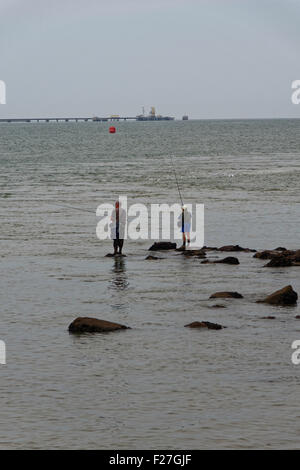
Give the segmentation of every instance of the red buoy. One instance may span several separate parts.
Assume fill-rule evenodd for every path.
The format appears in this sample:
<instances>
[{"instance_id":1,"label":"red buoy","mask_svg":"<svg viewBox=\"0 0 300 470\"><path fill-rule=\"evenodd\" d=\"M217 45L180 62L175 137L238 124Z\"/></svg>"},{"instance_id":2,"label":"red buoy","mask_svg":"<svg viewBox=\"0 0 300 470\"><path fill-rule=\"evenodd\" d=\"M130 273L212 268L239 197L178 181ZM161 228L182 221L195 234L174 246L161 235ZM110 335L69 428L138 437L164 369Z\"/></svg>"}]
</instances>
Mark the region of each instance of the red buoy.
<instances>
[{"instance_id":1,"label":"red buoy","mask_svg":"<svg viewBox=\"0 0 300 470\"><path fill-rule=\"evenodd\" d=\"M112 125L109 129L109 133L115 133L116 132L116 128L113 126Z\"/></svg>"}]
</instances>

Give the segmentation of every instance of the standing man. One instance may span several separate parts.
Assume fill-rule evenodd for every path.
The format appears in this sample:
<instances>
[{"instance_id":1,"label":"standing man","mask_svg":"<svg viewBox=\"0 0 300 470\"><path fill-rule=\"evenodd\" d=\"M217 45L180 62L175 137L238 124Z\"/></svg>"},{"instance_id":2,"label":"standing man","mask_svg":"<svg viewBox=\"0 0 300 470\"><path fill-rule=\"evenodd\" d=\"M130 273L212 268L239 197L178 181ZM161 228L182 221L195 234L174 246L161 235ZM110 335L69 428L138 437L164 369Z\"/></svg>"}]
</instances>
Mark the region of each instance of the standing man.
<instances>
[{"instance_id":1,"label":"standing man","mask_svg":"<svg viewBox=\"0 0 300 470\"><path fill-rule=\"evenodd\" d=\"M126 221L126 212L120 205L119 201L115 201L115 208L112 213L111 219L112 223L111 231L113 240L114 256L118 254L122 256L122 250L124 242L125 231Z\"/></svg>"},{"instance_id":2,"label":"standing man","mask_svg":"<svg viewBox=\"0 0 300 470\"><path fill-rule=\"evenodd\" d=\"M190 244L190 240L191 220L191 213L187 210L187 206L183 204L182 208L182 212L180 216L179 214L178 221L178 225L181 226L181 230L182 234L183 242L182 246L178 249L181 251L184 251L186 247L186 244Z\"/></svg>"}]
</instances>

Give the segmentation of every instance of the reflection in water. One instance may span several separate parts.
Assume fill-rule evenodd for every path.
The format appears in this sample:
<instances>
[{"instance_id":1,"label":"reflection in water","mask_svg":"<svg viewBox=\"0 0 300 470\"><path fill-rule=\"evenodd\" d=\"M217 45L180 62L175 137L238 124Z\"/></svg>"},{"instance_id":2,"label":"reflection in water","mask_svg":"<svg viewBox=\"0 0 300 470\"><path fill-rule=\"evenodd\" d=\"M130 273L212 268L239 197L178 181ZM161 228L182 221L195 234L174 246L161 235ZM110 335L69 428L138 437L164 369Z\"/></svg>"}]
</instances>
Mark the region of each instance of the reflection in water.
<instances>
[{"instance_id":1,"label":"reflection in water","mask_svg":"<svg viewBox=\"0 0 300 470\"><path fill-rule=\"evenodd\" d=\"M129 283L127 278L125 258L121 256L115 256L114 259L114 264L112 270L113 276L111 280L110 281L111 286L110 287L116 290L124 290L128 287Z\"/></svg>"}]
</instances>

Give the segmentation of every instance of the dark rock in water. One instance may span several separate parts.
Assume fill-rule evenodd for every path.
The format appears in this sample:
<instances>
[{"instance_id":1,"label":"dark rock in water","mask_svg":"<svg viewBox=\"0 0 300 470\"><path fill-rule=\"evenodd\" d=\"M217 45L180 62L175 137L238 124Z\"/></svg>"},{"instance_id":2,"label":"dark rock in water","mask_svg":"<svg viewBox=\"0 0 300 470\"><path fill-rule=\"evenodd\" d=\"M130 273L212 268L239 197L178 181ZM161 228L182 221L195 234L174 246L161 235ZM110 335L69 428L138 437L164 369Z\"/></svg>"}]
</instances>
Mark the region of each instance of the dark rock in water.
<instances>
[{"instance_id":1,"label":"dark rock in water","mask_svg":"<svg viewBox=\"0 0 300 470\"><path fill-rule=\"evenodd\" d=\"M291 285L289 285L277 291L276 291L265 298L264 300L258 301L258 303L267 303L271 305L285 306L286 305L294 305L297 303L298 295L293 289Z\"/></svg>"},{"instance_id":2,"label":"dark rock in water","mask_svg":"<svg viewBox=\"0 0 300 470\"><path fill-rule=\"evenodd\" d=\"M145 260L156 260L163 259L155 256L150 255L146 257Z\"/></svg>"},{"instance_id":3,"label":"dark rock in water","mask_svg":"<svg viewBox=\"0 0 300 470\"><path fill-rule=\"evenodd\" d=\"M243 298L243 296L237 292L231 291L226 291L222 292L217 292L211 295L210 298Z\"/></svg>"},{"instance_id":4,"label":"dark rock in water","mask_svg":"<svg viewBox=\"0 0 300 470\"><path fill-rule=\"evenodd\" d=\"M177 246L177 244L175 243L163 241L164 242L155 242L149 249L149 251L153 251L170 250L175 250Z\"/></svg>"},{"instance_id":5,"label":"dark rock in water","mask_svg":"<svg viewBox=\"0 0 300 470\"><path fill-rule=\"evenodd\" d=\"M204 245L203 250L210 251L232 252L256 252L256 250L254 249L244 248L238 245L226 245L219 248L215 247L211 247L205 246Z\"/></svg>"},{"instance_id":6,"label":"dark rock in water","mask_svg":"<svg viewBox=\"0 0 300 470\"><path fill-rule=\"evenodd\" d=\"M176 248L176 251L185 252L186 250L186 246L184 245L182 245L178 248Z\"/></svg>"},{"instance_id":7,"label":"dark rock in water","mask_svg":"<svg viewBox=\"0 0 300 470\"><path fill-rule=\"evenodd\" d=\"M196 321L189 324L185 325L185 327L192 328L206 328L208 329L219 330L224 328L226 328L221 325L214 323L213 323L206 321L202 321L200 322Z\"/></svg>"},{"instance_id":8,"label":"dark rock in water","mask_svg":"<svg viewBox=\"0 0 300 470\"><path fill-rule=\"evenodd\" d=\"M194 250L188 249L184 251L181 253L185 256L190 257L205 258L206 256L206 254L204 250L202 249L196 249Z\"/></svg>"},{"instance_id":9,"label":"dark rock in water","mask_svg":"<svg viewBox=\"0 0 300 470\"><path fill-rule=\"evenodd\" d=\"M300 315L296 315L298 316L295 316L295 319L300 319Z\"/></svg>"},{"instance_id":10,"label":"dark rock in water","mask_svg":"<svg viewBox=\"0 0 300 470\"><path fill-rule=\"evenodd\" d=\"M201 262L201 264L227 264L236 265L240 264L238 259L235 257L226 257L226 258L219 260L211 260L207 259Z\"/></svg>"},{"instance_id":11,"label":"dark rock in water","mask_svg":"<svg viewBox=\"0 0 300 470\"><path fill-rule=\"evenodd\" d=\"M236 265L240 264L239 261L236 257L230 257L232 256L228 257L227 257L221 260L218 260L214 262L217 263L223 263L227 264Z\"/></svg>"},{"instance_id":12,"label":"dark rock in water","mask_svg":"<svg viewBox=\"0 0 300 470\"><path fill-rule=\"evenodd\" d=\"M131 329L128 327L120 324L98 319L86 317L77 317L69 326L69 332L74 333L91 333L100 332L98 333L108 332L125 329Z\"/></svg>"},{"instance_id":13,"label":"dark rock in water","mask_svg":"<svg viewBox=\"0 0 300 470\"><path fill-rule=\"evenodd\" d=\"M300 250L295 251L291 256L290 254L290 258L294 264L295 262L298 263L300 262Z\"/></svg>"},{"instance_id":14,"label":"dark rock in water","mask_svg":"<svg viewBox=\"0 0 300 470\"><path fill-rule=\"evenodd\" d=\"M271 319L272 320L277 318L274 316L267 316L265 317L260 318L263 319Z\"/></svg>"},{"instance_id":15,"label":"dark rock in water","mask_svg":"<svg viewBox=\"0 0 300 470\"><path fill-rule=\"evenodd\" d=\"M274 250L277 251L287 251L287 249L283 247L278 247Z\"/></svg>"},{"instance_id":16,"label":"dark rock in water","mask_svg":"<svg viewBox=\"0 0 300 470\"><path fill-rule=\"evenodd\" d=\"M292 260L285 256L277 256L273 258L263 267L285 267L292 266Z\"/></svg>"},{"instance_id":17,"label":"dark rock in water","mask_svg":"<svg viewBox=\"0 0 300 470\"><path fill-rule=\"evenodd\" d=\"M271 259L277 256L279 256L279 253L274 250L266 250L259 252L255 253L254 258L258 258L263 260L267 259Z\"/></svg>"},{"instance_id":18,"label":"dark rock in water","mask_svg":"<svg viewBox=\"0 0 300 470\"><path fill-rule=\"evenodd\" d=\"M247 248L244 248L238 245L227 245L219 248L218 251L227 252L256 252L256 250Z\"/></svg>"},{"instance_id":19,"label":"dark rock in water","mask_svg":"<svg viewBox=\"0 0 300 470\"><path fill-rule=\"evenodd\" d=\"M109 254L105 255L105 257L126 257L126 255L124 254L116 253L118 254L111 253L107 253Z\"/></svg>"},{"instance_id":20,"label":"dark rock in water","mask_svg":"<svg viewBox=\"0 0 300 470\"><path fill-rule=\"evenodd\" d=\"M210 308L228 308L224 305L220 304L216 304L209 307Z\"/></svg>"},{"instance_id":21,"label":"dark rock in water","mask_svg":"<svg viewBox=\"0 0 300 470\"><path fill-rule=\"evenodd\" d=\"M290 257L294 255L295 255L296 251L286 250L281 251L277 249L275 250L266 250L259 252L258 252L252 257L256 258L263 259L261 260L269 259L271 260L278 257Z\"/></svg>"}]
</instances>

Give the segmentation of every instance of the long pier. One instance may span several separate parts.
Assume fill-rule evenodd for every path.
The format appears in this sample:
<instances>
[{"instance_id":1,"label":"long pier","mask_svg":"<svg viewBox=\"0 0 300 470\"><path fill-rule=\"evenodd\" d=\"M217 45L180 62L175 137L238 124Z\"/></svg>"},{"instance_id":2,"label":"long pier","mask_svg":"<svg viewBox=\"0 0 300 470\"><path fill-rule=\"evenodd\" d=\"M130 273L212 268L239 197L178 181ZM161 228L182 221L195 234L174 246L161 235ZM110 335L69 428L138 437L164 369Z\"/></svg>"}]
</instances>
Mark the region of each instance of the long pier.
<instances>
[{"instance_id":1,"label":"long pier","mask_svg":"<svg viewBox=\"0 0 300 470\"><path fill-rule=\"evenodd\" d=\"M69 117L35 118L1 118L0 123L25 123L38 122L36 123L43 122L89 122L87 121L96 122L121 121L134 120L139 120L138 117L124 116L126 117Z\"/></svg>"}]
</instances>

